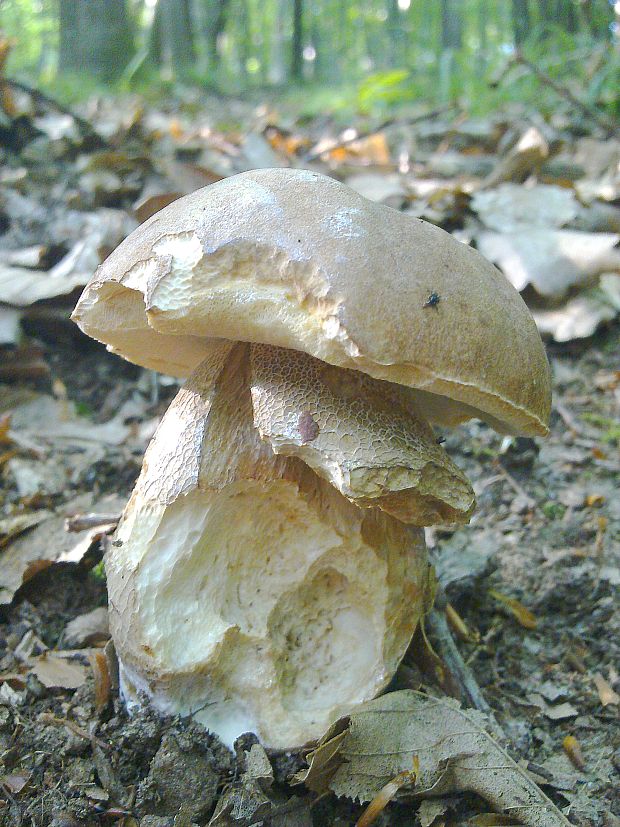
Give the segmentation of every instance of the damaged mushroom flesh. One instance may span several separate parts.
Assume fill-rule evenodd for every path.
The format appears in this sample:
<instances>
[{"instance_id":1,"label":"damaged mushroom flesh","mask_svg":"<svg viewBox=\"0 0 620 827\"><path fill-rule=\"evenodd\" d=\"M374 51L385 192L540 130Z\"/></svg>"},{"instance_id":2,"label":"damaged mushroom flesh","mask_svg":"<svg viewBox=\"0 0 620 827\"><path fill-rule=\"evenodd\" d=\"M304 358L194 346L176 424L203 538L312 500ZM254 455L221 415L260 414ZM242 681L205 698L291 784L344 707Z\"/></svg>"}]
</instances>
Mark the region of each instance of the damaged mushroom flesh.
<instances>
[{"instance_id":1,"label":"damaged mushroom flesh","mask_svg":"<svg viewBox=\"0 0 620 827\"><path fill-rule=\"evenodd\" d=\"M406 389L330 365L288 349L223 341L216 343L169 408L146 455L144 467L116 536L121 548L107 558L112 631L121 655L124 693L133 700L143 691L165 712L191 714L230 745L243 731L255 731L270 748L291 748L321 734L334 719L380 691L391 678L424 611L429 576L422 530L402 524L466 520L475 503L470 485L436 441L429 425L417 417Z\"/></svg>"},{"instance_id":2,"label":"damaged mushroom flesh","mask_svg":"<svg viewBox=\"0 0 620 827\"><path fill-rule=\"evenodd\" d=\"M101 266L82 295L73 317L83 330L129 360L188 380L161 421L106 560L111 628L120 662L122 694L130 706L148 701L165 713L191 715L230 744L244 731L254 731L267 747L290 749L320 735L331 722L381 691L390 681L428 604L429 574L422 525L467 522L475 504L471 485L438 443L430 424L453 425L476 416L504 433L545 435L550 409L549 367L535 323L517 292L490 263L440 229L368 200L333 179L305 170L267 169L239 174L176 201L136 229ZM431 293L442 300L429 306Z\"/></svg>"}]
</instances>

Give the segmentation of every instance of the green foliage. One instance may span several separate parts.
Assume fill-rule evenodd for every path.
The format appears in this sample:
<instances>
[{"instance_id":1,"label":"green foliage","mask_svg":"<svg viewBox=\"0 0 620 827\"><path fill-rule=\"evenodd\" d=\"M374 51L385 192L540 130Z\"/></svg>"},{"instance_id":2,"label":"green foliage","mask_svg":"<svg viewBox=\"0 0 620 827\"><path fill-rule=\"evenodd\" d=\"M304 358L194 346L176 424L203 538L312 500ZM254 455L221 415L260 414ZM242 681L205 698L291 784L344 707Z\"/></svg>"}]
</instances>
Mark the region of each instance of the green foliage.
<instances>
[{"instance_id":1,"label":"green foliage","mask_svg":"<svg viewBox=\"0 0 620 827\"><path fill-rule=\"evenodd\" d=\"M550 520L561 520L567 508L560 503L552 501L548 501L542 504L541 508L545 516Z\"/></svg>"},{"instance_id":2,"label":"green foliage","mask_svg":"<svg viewBox=\"0 0 620 827\"><path fill-rule=\"evenodd\" d=\"M106 579L104 561L102 560L98 563L91 569L90 574L91 577L98 581L105 581Z\"/></svg>"},{"instance_id":3,"label":"green foliage","mask_svg":"<svg viewBox=\"0 0 620 827\"><path fill-rule=\"evenodd\" d=\"M0 0L0 33L13 40L14 44L9 60L9 72L16 73L34 69L38 74L46 74L52 72L55 61L55 52L57 48L57 3L50 0Z\"/></svg>"},{"instance_id":4,"label":"green foliage","mask_svg":"<svg viewBox=\"0 0 620 827\"><path fill-rule=\"evenodd\" d=\"M363 113L368 113L379 107L390 107L415 99L416 95L411 72L405 68L372 74L365 78L360 84L357 91L357 101L359 110Z\"/></svg>"}]
</instances>

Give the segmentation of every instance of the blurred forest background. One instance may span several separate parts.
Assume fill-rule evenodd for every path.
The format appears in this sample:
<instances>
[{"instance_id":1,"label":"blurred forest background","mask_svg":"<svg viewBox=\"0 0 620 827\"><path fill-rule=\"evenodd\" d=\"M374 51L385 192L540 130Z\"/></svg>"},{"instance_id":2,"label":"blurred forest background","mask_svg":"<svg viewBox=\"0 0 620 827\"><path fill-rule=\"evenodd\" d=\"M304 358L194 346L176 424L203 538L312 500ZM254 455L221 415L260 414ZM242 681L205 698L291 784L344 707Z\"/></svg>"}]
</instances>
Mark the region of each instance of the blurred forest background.
<instances>
[{"instance_id":1,"label":"blurred forest background","mask_svg":"<svg viewBox=\"0 0 620 827\"><path fill-rule=\"evenodd\" d=\"M517 55L526 57L559 82L569 78L580 87L585 103L615 110L620 82L619 24L620 4L605 0L5 0L0 5L0 27L6 36L17 40L8 64L9 73L34 77L44 86L53 83L70 96L92 91L95 83L113 83L123 89L141 89L179 81L237 94L261 88L290 89L305 83L319 96L316 106L368 109L415 100L444 102L456 99L475 111L488 110L500 99L535 101L544 107L540 89L523 65L505 78Z\"/></svg>"}]
</instances>

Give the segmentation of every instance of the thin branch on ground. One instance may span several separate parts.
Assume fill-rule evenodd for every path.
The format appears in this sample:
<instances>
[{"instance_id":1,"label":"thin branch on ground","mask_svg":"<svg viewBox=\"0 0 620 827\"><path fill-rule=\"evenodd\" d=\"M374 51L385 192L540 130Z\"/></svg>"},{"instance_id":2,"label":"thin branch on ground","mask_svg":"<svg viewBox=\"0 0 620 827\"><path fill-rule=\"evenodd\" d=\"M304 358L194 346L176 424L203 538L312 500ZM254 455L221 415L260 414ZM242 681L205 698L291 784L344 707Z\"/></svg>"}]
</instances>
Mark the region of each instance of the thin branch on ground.
<instances>
[{"instance_id":1,"label":"thin branch on ground","mask_svg":"<svg viewBox=\"0 0 620 827\"><path fill-rule=\"evenodd\" d=\"M411 118L404 118L393 117L384 121L374 128L366 131L357 132L355 135L342 140L336 141L331 145L322 147L318 150L312 150L301 159L305 162L310 162L320 159L323 155L348 146L385 130L395 125L404 125L411 126L424 121L434 119L454 111L455 105L451 104Z\"/></svg>"},{"instance_id":2,"label":"thin branch on ground","mask_svg":"<svg viewBox=\"0 0 620 827\"><path fill-rule=\"evenodd\" d=\"M514 56L514 63L518 64L523 66L533 73L541 82L550 88L589 118L593 120L608 133L611 135L617 135L620 131L618 125L615 121L579 99L567 88L561 85L535 64L526 58L521 51L517 50Z\"/></svg>"},{"instance_id":3,"label":"thin branch on ground","mask_svg":"<svg viewBox=\"0 0 620 827\"><path fill-rule=\"evenodd\" d=\"M490 724L496 735L505 741L507 737L497 719L493 710L486 700L471 670L464 660L451 633L448 623L445 610L448 604L447 598L442 586L438 584L434 607L427 616L426 625L432 637L437 653L457 683L462 693L463 699L469 705L485 714L488 718Z\"/></svg>"}]
</instances>

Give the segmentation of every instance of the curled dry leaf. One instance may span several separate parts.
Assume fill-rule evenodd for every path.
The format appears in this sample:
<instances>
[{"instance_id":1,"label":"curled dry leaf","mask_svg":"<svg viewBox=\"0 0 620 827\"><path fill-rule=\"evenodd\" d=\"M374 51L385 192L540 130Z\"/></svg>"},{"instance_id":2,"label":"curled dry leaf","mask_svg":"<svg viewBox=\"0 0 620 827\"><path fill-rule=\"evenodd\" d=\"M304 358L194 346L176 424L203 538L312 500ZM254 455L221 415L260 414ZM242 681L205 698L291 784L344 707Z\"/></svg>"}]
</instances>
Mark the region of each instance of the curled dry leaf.
<instances>
[{"instance_id":1,"label":"curled dry leaf","mask_svg":"<svg viewBox=\"0 0 620 827\"><path fill-rule=\"evenodd\" d=\"M527 629L532 630L537 627L537 620L533 613L524 606L519 601L514 598L509 597L495 590L490 590L489 593L491 597L505 605L521 626Z\"/></svg>"},{"instance_id":2,"label":"curled dry leaf","mask_svg":"<svg viewBox=\"0 0 620 827\"><path fill-rule=\"evenodd\" d=\"M342 760L328 785L338 795L369 802L383 787L400 773L411 770L413 757L417 756L420 763L415 795L432 797L468 791L477 793L502 815L508 815L527 827L568 827L569 822L535 784L525 770L515 763L484 729L485 717L478 712L461 710L456 702L434 698L409 690L389 694L367 703L351 716L349 728L344 733L338 754Z\"/></svg>"},{"instance_id":3,"label":"curled dry leaf","mask_svg":"<svg viewBox=\"0 0 620 827\"><path fill-rule=\"evenodd\" d=\"M37 519L32 529L20 536L12 538L3 551L0 569L0 606L11 602L17 590L25 583L47 567L56 563L80 564L89 556L95 557L99 551L102 538L114 526L106 525L70 534L65 529L65 517L49 512L35 512L34 516L38 513L41 519ZM122 499L114 496L105 498L101 502L101 508L107 512L123 503Z\"/></svg>"},{"instance_id":4,"label":"curled dry leaf","mask_svg":"<svg viewBox=\"0 0 620 827\"><path fill-rule=\"evenodd\" d=\"M567 735L563 740L562 745L566 754L575 767L581 771L585 770L586 765L580 743L577 738L571 735Z\"/></svg>"},{"instance_id":5,"label":"curled dry leaf","mask_svg":"<svg viewBox=\"0 0 620 827\"><path fill-rule=\"evenodd\" d=\"M95 708L98 714L106 707L110 699L111 691L111 678L105 653L101 650L92 650L88 657L89 663L93 673L95 694Z\"/></svg>"},{"instance_id":6,"label":"curled dry leaf","mask_svg":"<svg viewBox=\"0 0 620 827\"><path fill-rule=\"evenodd\" d=\"M385 785L372 800L358 821L355 827L368 827L375 822L379 815L396 795L403 786L411 786L415 784L419 770L419 758L414 755L412 761L413 769L401 772Z\"/></svg>"}]
</instances>

